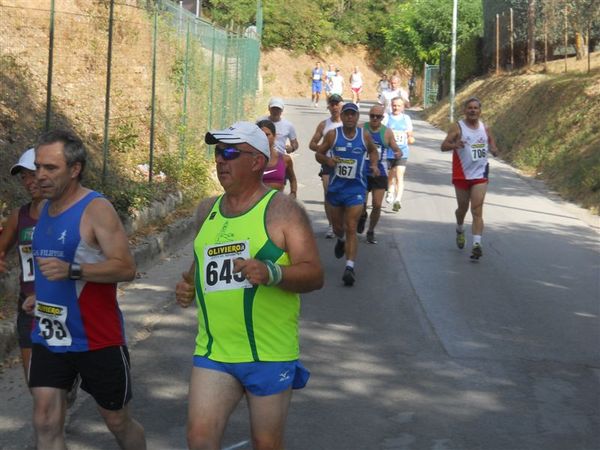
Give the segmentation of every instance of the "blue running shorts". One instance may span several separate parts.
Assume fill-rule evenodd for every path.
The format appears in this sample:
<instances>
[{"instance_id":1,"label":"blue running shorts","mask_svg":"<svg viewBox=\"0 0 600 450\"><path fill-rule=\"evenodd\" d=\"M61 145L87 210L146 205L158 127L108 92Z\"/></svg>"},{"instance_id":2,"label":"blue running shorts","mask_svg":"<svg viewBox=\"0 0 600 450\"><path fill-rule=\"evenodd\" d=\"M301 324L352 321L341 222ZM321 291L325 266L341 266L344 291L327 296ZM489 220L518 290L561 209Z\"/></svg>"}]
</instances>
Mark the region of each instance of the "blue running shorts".
<instances>
[{"instance_id":1,"label":"blue running shorts","mask_svg":"<svg viewBox=\"0 0 600 450\"><path fill-rule=\"evenodd\" d=\"M334 207L346 207L360 205L364 204L366 197L366 192L360 193L354 193L334 192L328 191L326 195L326 201Z\"/></svg>"},{"instance_id":2,"label":"blue running shorts","mask_svg":"<svg viewBox=\"0 0 600 450\"><path fill-rule=\"evenodd\" d=\"M310 372L305 368L299 360L278 362L223 363L211 360L205 357L195 355L193 358L193 363L195 367L203 368L223 372L232 376L242 384L244 388L254 395L259 396L264 396L273 395L288 389L290 386L294 389L300 389L305 387L310 376Z\"/></svg>"}]
</instances>

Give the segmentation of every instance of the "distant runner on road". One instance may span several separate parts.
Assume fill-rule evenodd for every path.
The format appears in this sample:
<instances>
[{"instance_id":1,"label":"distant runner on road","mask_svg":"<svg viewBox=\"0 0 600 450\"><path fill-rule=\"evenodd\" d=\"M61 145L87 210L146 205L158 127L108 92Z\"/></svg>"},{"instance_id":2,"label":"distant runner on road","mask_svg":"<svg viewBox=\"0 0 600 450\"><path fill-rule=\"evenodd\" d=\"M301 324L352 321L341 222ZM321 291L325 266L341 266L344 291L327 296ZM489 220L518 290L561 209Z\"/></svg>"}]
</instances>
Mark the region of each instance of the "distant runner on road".
<instances>
[{"instance_id":1,"label":"distant runner on road","mask_svg":"<svg viewBox=\"0 0 600 450\"><path fill-rule=\"evenodd\" d=\"M381 124L384 116L382 105L375 105L370 109L369 116L369 121L363 125L364 129L369 132L377 148L378 156L377 160L379 171L379 176L376 176L371 173L370 165L365 165L368 192L371 192L372 198L372 209L370 217L368 230L366 235L367 243L376 244L375 229L380 217L382 204L385 191L388 189L388 150L392 151L395 158L400 159L403 153L395 142L393 131ZM368 216L367 209L367 204L365 200L364 210L359 220L357 229L358 233L362 233Z\"/></svg>"},{"instance_id":2,"label":"distant runner on road","mask_svg":"<svg viewBox=\"0 0 600 450\"><path fill-rule=\"evenodd\" d=\"M268 119L275 124L277 135L276 133L275 147L279 153L292 153L298 149L299 147L296 130L293 124L282 116L285 105L283 99L279 97L272 97L268 102L269 115L260 117L258 120Z\"/></svg>"},{"instance_id":3,"label":"distant runner on road","mask_svg":"<svg viewBox=\"0 0 600 450\"><path fill-rule=\"evenodd\" d=\"M392 113L384 117L383 124L393 131L395 142L402 152L402 156L398 158L392 152L388 152L388 159L390 171L389 176L391 178L386 201L391 204L394 212L398 212L401 208L402 199L404 188L404 177L409 156L409 145L414 143L413 127L411 118L404 111L404 101L402 97L394 97L391 101Z\"/></svg>"},{"instance_id":4,"label":"distant runner on road","mask_svg":"<svg viewBox=\"0 0 600 450\"><path fill-rule=\"evenodd\" d=\"M270 150L270 157L269 162L264 171L263 176L263 183L267 186L278 190L284 192L286 180L290 181L290 191L289 195L296 199L298 185L291 156L280 153L275 149L274 145L276 137L276 129L274 124L267 119L265 119L257 122L257 126L264 132L268 139Z\"/></svg>"},{"instance_id":5,"label":"distant runner on road","mask_svg":"<svg viewBox=\"0 0 600 450\"><path fill-rule=\"evenodd\" d=\"M404 89L400 87L400 77L396 75L391 77L389 84L389 88L381 92L379 96L379 103L383 105L386 114L392 114L391 100L397 97L402 97L406 107L410 106L410 102L408 93Z\"/></svg>"},{"instance_id":6,"label":"distant runner on road","mask_svg":"<svg viewBox=\"0 0 600 450\"><path fill-rule=\"evenodd\" d=\"M329 64L328 69L325 74L325 90L326 96L328 99L331 94L331 87L332 79L335 75L336 74L335 69L333 64Z\"/></svg>"},{"instance_id":7,"label":"distant runner on road","mask_svg":"<svg viewBox=\"0 0 600 450\"><path fill-rule=\"evenodd\" d=\"M358 66L355 66L351 74L349 79L352 96L352 102L356 104L360 109L360 95L362 91L363 83L363 78Z\"/></svg>"},{"instance_id":8,"label":"distant runner on road","mask_svg":"<svg viewBox=\"0 0 600 450\"><path fill-rule=\"evenodd\" d=\"M379 176L377 149L369 133L365 133L363 129L357 127L359 116L359 110L357 105L353 103L347 103L342 107L341 116L343 126L329 131L324 140L317 148L316 160L333 168L333 173L330 178L326 199L329 205L334 234L338 237L334 250L335 256L339 259L346 255L346 263L342 279L345 286L352 286L355 281L355 261L358 250L357 226L366 197L367 183L364 165L370 163L373 176ZM366 160L367 152L370 159Z\"/></svg>"},{"instance_id":9,"label":"distant runner on road","mask_svg":"<svg viewBox=\"0 0 600 450\"><path fill-rule=\"evenodd\" d=\"M321 67L320 62L317 61L314 68L313 68L311 73L312 75L312 85L311 89L312 91L312 95L311 99L313 103L314 107L318 107L319 99L323 89L324 72Z\"/></svg>"},{"instance_id":10,"label":"distant runner on road","mask_svg":"<svg viewBox=\"0 0 600 450\"><path fill-rule=\"evenodd\" d=\"M328 109L330 113L330 117L320 122L317 127L309 143L309 149L316 152L324 136L331 130L342 126L342 122L340 117L340 113L343 105L342 97L337 94L332 94L328 99ZM330 177L333 173L333 169L326 164L321 164L319 175L321 178L324 194L324 207L328 223L328 229L325 235L325 238L332 239L334 236L329 208L326 199L327 189Z\"/></svg>"},{"instance_id":11,"label":"distant runner on road","mask_svg":"<svg viewBox=\"0 0 600 450\"><path fill-rule=\"evenodd\" d=\"M456 243L459 249L464 248L465 242L464 219L470 207L473 221L472 226L473 242L471 258L478 259L483 255L482 246L482 235L484 227L483 214L483 206L489 180L489 165L487 155L488 151L495 157L498 153L494 137L488 127L480 120L481 110L481 101L475 97L471 97L464 103L464 112L465 118L451 125L447 135L441 145L441 151L453 151L452 166L452 183L454 184L458 207L455 212L456 220Z\"/></svg>"},{"instance_id":12,"label":"distant runner on road","mask_svg":"<svg viewBox=\"0 0 600 450\"><path fill-rule=\"evenodd\" d=\"M342 76L339 68L335 68L335 75L331 79L331 94L337 94L343 98L344 88L345 90L345 84L344 77Z\"/></svg>"}]
</instances>

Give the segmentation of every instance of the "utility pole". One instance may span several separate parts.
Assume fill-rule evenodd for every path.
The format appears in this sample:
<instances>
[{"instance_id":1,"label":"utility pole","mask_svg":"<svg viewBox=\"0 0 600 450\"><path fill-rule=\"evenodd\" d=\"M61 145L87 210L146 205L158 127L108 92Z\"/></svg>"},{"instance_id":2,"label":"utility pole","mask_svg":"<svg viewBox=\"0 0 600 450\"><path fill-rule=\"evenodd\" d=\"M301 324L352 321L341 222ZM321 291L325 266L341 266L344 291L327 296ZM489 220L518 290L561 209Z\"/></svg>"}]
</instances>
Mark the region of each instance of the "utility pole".
<instances>
[{"instance_id":1,"label":"utility pole","mask_svg":"<svg viewBox=\"0 0 600 450\"><path fill-rule=\"evenodd\" d=\"M514 20L513 9L511 6L510 11L510 49L511 67L511 71L514 70Z\"/></svg>"},{"instance_id":2,"label":"utility pole","mask_svg":"<svg viewBox=\"0 0 600 450\"><path fill-rule=\"evenodd\" d=\"M528 67L532 67L535 63L536 49L535 51L536 35L536 4L537 0L528 0L528 10L527 14L528 20L527 36L528 42Z\"/></svg>"},{"instance_id":3,"label":"utility pole","mask_svg":"<svg viewBox=\"0 0 600 450\"><path fill-rule=\"evenodd\" d=\"M566 4L565 3L564 12L564 69L565 73L568 71L567 66L567 56L568 34L568 8Z\"/></svg>"},{"instance_id":4,"label":"utility pole","mask_svg":"<svg viewBox=\"0 0 600 450\"><path fill-rule=\"evenodd\" d=\"M458 0L453 0L452 32L451 66L450 95L450 110L449 117L450 123L454 122L454 115L455 93L455 82L456 50L457 28L457 16Z\"/></svg>"},{"instance_id":5,"label":"utility pole","mask_svg":"<svg viewBox=\"0 0 600 450\"><path fill-rule=\"evenodd\" d=\"M500 14L496 14L496 67L495 71L496 75L499 75L500 71L500 41L499 43L500 37L499 15Z\"/></svg>"}]
</instances>

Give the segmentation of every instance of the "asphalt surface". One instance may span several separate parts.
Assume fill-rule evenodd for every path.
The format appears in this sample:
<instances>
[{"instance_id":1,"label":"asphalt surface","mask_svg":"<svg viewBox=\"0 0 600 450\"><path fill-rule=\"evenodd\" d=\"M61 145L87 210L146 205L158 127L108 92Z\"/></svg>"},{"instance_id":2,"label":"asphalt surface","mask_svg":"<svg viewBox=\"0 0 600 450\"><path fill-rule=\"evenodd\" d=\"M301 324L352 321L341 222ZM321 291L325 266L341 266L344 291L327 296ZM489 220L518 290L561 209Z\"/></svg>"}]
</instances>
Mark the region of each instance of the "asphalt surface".
<instances>
[{"instance_id":1,"label":"asphalt surface","mask_svg":"<svg viewBox=\"0 0 600 450\"><path fill-rule=\"evenodd\" d=\"M543 450L600 449L600 262L598 218L562 201L537 182L521 176L500 160L491 161L491 179L485 209L484 257L476 263L454 245L454 194L450 182L450 154L438 151L444 134L414 117L416 143L411 150L402 209L398 214L386 207L377 229L378 245L370 245L361 237L356 269L357 281L352 289L342 285L343 262L332 255L334 242L323 237L326 228L318 166L306 146L319 120L327 118L325 108L312 108L307 100L289 100L283 115L297 126L301 149L293 156L300 184L299 197L311 216L326 274L324 289L302 296L301 345L303 362L313 373L306 389L295 392L287 424L287 450L406 450L429 449ZM134 379L133 415L145 426L149 449L185 449L186 397L195 332L195 309L182 310L174 304L174 287L181 272L187 268L193 256L189 245L150 267L141 279L123 286L120 298L128 328ZM31 443L31 399L23 384L20 366L3 372L0 382L0 449L26 449ZM82 392L67 419L67 439L70 450L117 449L88 396ZM250 449L246 407L242 402L230 421L223 448ZM363 119L368 111L366 103L361 106Z\"/></svg>"}]
</instances>

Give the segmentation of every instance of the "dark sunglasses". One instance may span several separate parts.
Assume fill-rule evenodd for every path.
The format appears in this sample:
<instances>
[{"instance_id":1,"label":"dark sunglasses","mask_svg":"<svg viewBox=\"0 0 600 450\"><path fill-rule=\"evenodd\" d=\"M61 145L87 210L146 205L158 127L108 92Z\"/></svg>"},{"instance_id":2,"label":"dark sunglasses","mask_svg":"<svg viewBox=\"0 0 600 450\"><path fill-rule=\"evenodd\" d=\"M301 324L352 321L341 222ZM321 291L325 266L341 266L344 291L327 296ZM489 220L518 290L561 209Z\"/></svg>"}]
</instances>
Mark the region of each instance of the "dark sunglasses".
<instances>
[{"instance_id":1,"label":"dark sunglasses","mask_svg":"<svg viewBox=\"0 0 600 450\"><path fill-rule=\"evenodd\" d=\"M245 152L232 147L220 148L216 147L214 151L215 158L220 155L223 159L228 161L236 159L243 153L253 153L251 152Z\"/></svg>"},{"instance_id":2,"label":"dark sunglasses","mask_svg":"<svg viewBox=\"0 0 600 450\"><path fill-rule=\"evenodd\" d=\"M381 119L385 116L382 115L374 114L369 114L370 119Z\"/></svg>"}]
</instances>

